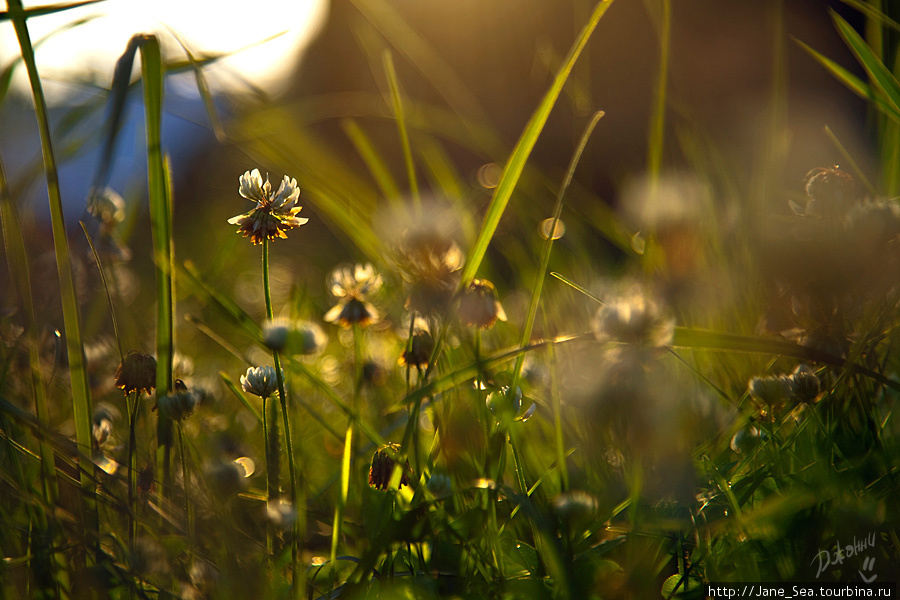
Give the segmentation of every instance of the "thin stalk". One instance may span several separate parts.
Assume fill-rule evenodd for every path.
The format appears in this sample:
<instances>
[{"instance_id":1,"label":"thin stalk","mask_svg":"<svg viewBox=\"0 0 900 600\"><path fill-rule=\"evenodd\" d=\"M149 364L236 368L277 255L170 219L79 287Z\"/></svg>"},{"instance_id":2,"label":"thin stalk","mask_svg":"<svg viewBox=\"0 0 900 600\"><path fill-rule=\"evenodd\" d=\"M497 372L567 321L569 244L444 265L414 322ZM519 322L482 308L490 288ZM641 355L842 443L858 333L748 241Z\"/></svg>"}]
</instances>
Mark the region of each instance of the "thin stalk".
<instances>
[{"instance_id":1,"label":"thin stalk","mask_svg":"<svg viewBox=\"0 0 900 600\"><path fill-rule=\"evenodd\" d=\"M404 161L409 181L410 191L417 215L421 215L421 202L415 169L406 123L404 107L392 56L389 50L385 50L383 60L391 94L393 112L396 120L404 157Z\"/></svg>"},{"instance_id":2,"label":"thin stalk","mask_svg":"<svg viewBox=\"0 0 900 600\"><path fill-rule=\"evenodd\" d=\"M648 147L648 169L653 190L658 184L664 144L665 115L670 48L671 26L671 0L662 0L662 16L660 26L660 56L659 71L656 86L654 107L651 119Z\"/></svg>"},{"instance_id":3,"label":"thin stalk","mask_svg":"<svg viewBox=\"0 0 900 600\"><path fill-rule=\"evenodd\" d=\"M290 499L292 508L296 509L297 496L296 487L296 475L289 414L283 374L281 367L279 354L278 350L273 350L273 359L282 411L285 446L288 458ZM306 574L300 569L298 548L299 538L299 520L294 518L291 540L292 578L292 590L293 598L299 598L304 587L303 580ZM270 286L268 239L264 238L262 246L263 280L267 319L272 320L274 315L272 305Z\"/></svg>"}]
</instances>

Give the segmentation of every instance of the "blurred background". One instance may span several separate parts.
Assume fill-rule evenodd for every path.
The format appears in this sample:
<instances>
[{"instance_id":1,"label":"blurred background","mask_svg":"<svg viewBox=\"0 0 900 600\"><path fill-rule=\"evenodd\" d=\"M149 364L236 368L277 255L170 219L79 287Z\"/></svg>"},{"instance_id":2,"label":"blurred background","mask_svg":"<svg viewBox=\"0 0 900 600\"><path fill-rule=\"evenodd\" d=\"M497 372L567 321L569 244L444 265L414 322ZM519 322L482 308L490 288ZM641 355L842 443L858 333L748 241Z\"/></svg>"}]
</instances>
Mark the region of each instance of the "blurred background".
<instances>
[{"instance_id":1,"label":"blurred background","mask_svg":"<svg viewBox=\"0 0 900 600\"><path fill-rule=\"evenodd\" d=\"M29 21L40 69L51 98L67 219L77 228L98 167L113 66L134 32L157 31L172 69L165 104L163 143L173 160L176 256L215 270L237 238L224 220L251 207L236 193L240 173L257 167L277 182L286 174L299 180L307 223L301 235L279 243L281 267L298 284L325 294L322 283L337 260L380 260L380 250L354 234L353 222L385 239L409 191L385 67L387 54L395 64L423 197L439 206L452 205L452 219L463 247L476 229L507 157L593 7L589 0L518 0L514 2L416 0L256 1L249 8L242 2L137 2L110 0ZM861 72L832 25L829 9L859 24L859 16L840 2L797 0L759 2L682 0L673 2L663 171L696 171L700 163L723 177L715 193L771 195L772 208L788 210L782 191L798 192L809 168L840 163L842 157L823 129L827 125L865 171L874 147L863 101L850 93L796 44L798 39L854 72ZM536 224L550 215L556 191L582 130L595 110L606 111L580 162L563 217L578 254L595 257L598 271L613 269L623 256L622 241L602 225L604 210L616 210L645 177L650 120L660 66L661 3L623 0L613 3L581 56L534 150L526 172L492 247L495 278L503 279L504 265L521 259L502 240L535 239ZM32 243L49 247L47 205L40 167L39 143L23 69L16 68L0 108L0 153ZM150 269L147 235L128 240L135 229L146 232L146 176L140 91L133 89L127 122L120 133L109 186L124 198L129 217L121 233L138 269ZM187 60L187 51L202 65L221 127L217 135ZM16 66L18 49L10 23L0 27L0 66ZM363 138L395 181L385 188L360 152Z\"/></svg>"}]
</instances>

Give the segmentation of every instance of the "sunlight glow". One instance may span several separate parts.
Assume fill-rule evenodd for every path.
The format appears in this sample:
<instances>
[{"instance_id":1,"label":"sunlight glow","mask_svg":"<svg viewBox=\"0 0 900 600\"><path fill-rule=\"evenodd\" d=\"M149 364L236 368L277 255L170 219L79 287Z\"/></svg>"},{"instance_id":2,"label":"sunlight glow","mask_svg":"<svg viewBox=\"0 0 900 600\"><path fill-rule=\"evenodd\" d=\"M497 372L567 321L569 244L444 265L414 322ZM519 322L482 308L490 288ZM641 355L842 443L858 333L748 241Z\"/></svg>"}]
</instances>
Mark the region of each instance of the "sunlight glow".
<instances>
[{"instance_id":1,"label":"sunlight glow","mask_svg":"<svg viewBox=\"0 0 900 600\"><path fill-rule=\"evenodd\" d=\"M115 61L122 54L132 34L153 32L159 34L168 60L182 60L186 57L174 34L197 56L216 53L233 53L205 69L212 89L221 92L245 92L255 88L271 96L284 90L302 52L323 25L327 10L327 0L256 0L251 3L238 0L108 0L104 2L28 20L32 41L40 44L36 51L39 70L45 79L63 84L53 86L51 92L54 99L64 98L74 82L109 86ZM0 71L19 56L18 44L10 22L2 22L0 26ZM25 90L27 83L24 69L17 69L14 85L17 90ZM24 2L27 9L47 2ZM75 27L69 26L80 20L86 20Z\"/></svg>"}]
</instances>

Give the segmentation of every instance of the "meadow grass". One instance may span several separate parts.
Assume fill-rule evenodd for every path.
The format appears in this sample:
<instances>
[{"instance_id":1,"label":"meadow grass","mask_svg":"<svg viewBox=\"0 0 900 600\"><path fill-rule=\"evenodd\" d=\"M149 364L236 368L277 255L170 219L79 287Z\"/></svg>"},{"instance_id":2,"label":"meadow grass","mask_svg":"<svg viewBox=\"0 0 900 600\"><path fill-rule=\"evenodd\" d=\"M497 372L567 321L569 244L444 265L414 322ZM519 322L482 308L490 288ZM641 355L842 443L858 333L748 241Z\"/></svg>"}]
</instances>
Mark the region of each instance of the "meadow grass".
<instances>
[{"instance_id":1,"label":"meadow grass","mask_svg":"<svg viewBox=\"0 0 900 600\"><path fill-rule=\"evenodd\" d=\"M604 143L602 110L584 119L561 181L529 164L532 151L610 0L594 5L513 147L505 149L475 100L434 51L394 13L372 0L354 4L397 51L373 48L386 93L352 114L331 114L359 157L349 157L317 135L313 105L271 105L224 123L211 113L217 136L238 145L254 163L232 178L231 214L251 208L226 223L193 213L195 235L180 238L173 207L178 201L161 129L166 72L193 68L206 106L213 107L200 58L179 40L189 60L168 62L155 35L135 32L111 79L101 161L82 232L66 231L51 127L27 23L50 9L26 10L15 0L0 18L13 21L22 51L21 67L29 74L47 184L63 331L38 309L46 296L32 243L21 232L22 210L0 160L0 206L9 288L0 349L0 597L189 598L701 598L705 582L896 581L900 571L897 397L900 210L896 203L900 164L895 158L900 93L890 32L897 26L875 3L849 2L869 18L865 38L835 13L834 25L868 76L864 81L798 39L801 47L871 106L882 163L870 179L829 129L847 169L823 165L792 190L771 190L783 144L785 77L779 17L768 129L747 190L699 132L682 131L678 148L692 168L675 176L667 170L666 116L672 3L647 2L659 25L660 64L648 135L646 182L613 209L575 180L587 144ZM129 300L122 254L112 251L128 221L107 182L137 56L145 116L149 231L136 230L129 243L148 252L144 298ZM447 104L427 105L405 94L394 55L418 66ZM481 207L447 147L452 142L484 158ZM339 250L304 246L305 219L324 219L337 233ZM85 234L94 286L76 292L73 233ZM299 284L285 265L330 271L322 290ZM601 236L618 253L613 261L584 251L589 236ZM375 122L388 120L397 133L393 147L372 134ZM866 542L842 561L831 560L836 547ZM771 194L784 196L782 213L761 209ZM218 251L195 254L194 236ZM284 256L298 247L306 254L299 263Z\"/></svg>"}]
</instances>

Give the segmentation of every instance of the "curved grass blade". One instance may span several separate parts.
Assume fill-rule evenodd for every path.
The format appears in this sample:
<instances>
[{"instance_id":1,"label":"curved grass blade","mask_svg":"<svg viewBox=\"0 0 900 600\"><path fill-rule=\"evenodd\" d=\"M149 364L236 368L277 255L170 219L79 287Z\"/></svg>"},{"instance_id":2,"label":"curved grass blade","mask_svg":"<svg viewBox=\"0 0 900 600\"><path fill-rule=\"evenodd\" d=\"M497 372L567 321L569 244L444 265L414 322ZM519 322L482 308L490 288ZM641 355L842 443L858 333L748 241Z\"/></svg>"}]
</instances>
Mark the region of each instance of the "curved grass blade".
<instances>
[{"instance_id":1,"label":"curved grass blade","mask_svg":"<svg viewBox=\"0 0 900 600\"><path fill-rule=\"evenodd\" d=\"M832 10L831 15L840 34L859 62L863 67L876 87L882 92L892 108L900 113L900 84L889 69L874 53L866 42L846 20Z\"/></svg>"},{"instance_id":2,"label":"curved grass blade","mask_svg":"<svg viewBox=\"0 0 900 600\"><path fill-rule=\"evenodd\" d=\"M40 6L24 9L20 0L9 0L8 5L9 11L0 11L0 22L9 20L24 19L52 14L97 3L103 2L105 0L85 0L78 2L63 4Z\"/></svg>"},{"instance_id":3,"label":"curved grass blade","mask_svg":"<svg viewBox=\"0 0 900 600\"><path fill-rule=\"evenodd\" d=\"M897 107L893 106L875 92L871 85L863 81L834 61L826 57L799 40L794 39L794 41L851 91L865 100L874 102L875 106L884 114L895 121L900 123L900 111Z\"/></svg>"},{"instance_id":4,"label":"curved grass blade","mask_svg":"<svg viewBox=\"0 0 900 600\"><path fill-rule=\"evenodd\" d=\"M403 102L392 56L389 50L385 50L383 54L383 60L390 91L393 111L397 126L400 139L413 203L417 213L421 213L421 202L415 168L407 129Z\"/></svg>"},{"instance_id":5,"label":"curved grass blade","mask_svg":"<svg viewBox=\"0 0 900 600\"><path fill-rule=\"evenodd\" d=\"M52 140L47 106L35 61L34 52L26 22L28 12L23 9L21 0L8 0L9 14L12 19L24 63L28 73L40 136L43 161L50 207L51 224L61 295L76 436L80 454L90 456L92 445L92 403L86 365L79 314L61 196L57 166ZM98 519L95 490L93 482L94 465L89 462L83 465L80 479L85 510L85 534L92 552L98 548Z\"/></svg>"},{"instance_id":6,"label":"curved grass blade","mask_svg":"<svg viewBox=\"0 0 900 600\"><path fill-rule=\"evenodd\" d=\"M608 9L613 0L604 0L598 3L557 73L551 86L529 121L507 162L484 219L479 236L469 254L462 275L462 286L467 285L474 277L520 177L528 158L559 95L565 82L581 52L587 43L600 19Z\"/></svg>"}]
</instances>

